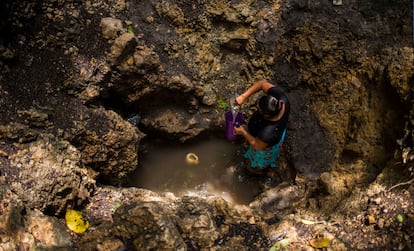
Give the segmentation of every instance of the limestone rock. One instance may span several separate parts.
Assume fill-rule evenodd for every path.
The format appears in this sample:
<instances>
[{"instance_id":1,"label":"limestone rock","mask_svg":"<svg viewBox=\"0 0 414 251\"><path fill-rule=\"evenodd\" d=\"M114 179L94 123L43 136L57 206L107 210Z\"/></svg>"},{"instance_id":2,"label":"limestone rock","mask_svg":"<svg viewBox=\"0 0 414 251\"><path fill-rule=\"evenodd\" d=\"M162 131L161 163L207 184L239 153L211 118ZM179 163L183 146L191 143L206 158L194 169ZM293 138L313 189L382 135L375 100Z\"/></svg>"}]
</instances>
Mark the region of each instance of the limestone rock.
<instances>
[{"instance_id":1,"label":"limestone rock","mask_svg":"<svg viewBox=\"0 0 414 251\"><path fill-rule=\"evenodd\" d=\"M79 205L87 199L94 187L94 180L88 177L86 169L80 168L80 152L68 142L59 140L53 137L43 137L33 142L21 146L21 149L9 157L10 161L10 167L5 169L7 183L10 184L10 188L23 200L28 208L38 209L49 214L53 214L57 215L62 213L68 205Z\"/></svg>"},{"instance_id":2,"label":"limestone rock","mask_svg":"<svg viewBox=\"0 0 414 251\"><path fill-rule=\"evenodd\" d=\"M118 37L121 33L123 30L123 28L122 21L118 19L110 17L106 17L101 19L100 26L102 29L102 34L104 38L109 39L114 39Z\"/></svg>"},{"instance_id":3,"label":"limestone rock","mask_svg":"<svg viewBox=\"0 0 414 251\"><path fill-rule=\"evenodd\" d=\"M72 245L71 237L65 225L55 217L49 217L43 214L39 210L29 211L27 218L27 224L28 230L34 238L38 241L37 245L46 248L65 248L70 250L73 244Z\"/></svg>"},{"instance_id":4,"label":"limestone rock","mask_svg":"<svg viewBox=\"0 0 414 251\"><path fill-rule=\"evenodd\" d=\"M232 249L239 246L243 250L248 250L255 247L265 247L267 243L265 231L259 223L260 219L254 215L252 210L246 206L231 206L223 199L210 195L176 197L171 193L159 194L147 190L134 188L113 188L107 187L102 189L98 189L92 198L86 209L86 216L91 219L92 229L81 236L79 241L76 245L85 250L91 250L109 248L111 243L117 247L141 250L151 248L162 248L174 250L186 250L194 248L203 249Z\"/></svg>"},{"instance_id":5,"label":"limestone rock","mask_svg":"<svg viewBox=\"0 0 414 251\"><path fill-rule=\"evenodd\" d=\"M402 100L409 101L410 97L410 91L412 91L412 79L410 84L410 78L412 78L414 74L414 48L405 47L395 51L394 51L387 70L389 80L391 81L391 85L396 89Z\"/></svg>"},{"instance_id":6,"label":"limestone rock","mask_svg":"<svg viewBox=\"0 0 414 251\"><path fill-rule=\"evenodd\" d=\"M132 34L128 32L125 32L116 38L111 48L108 59L112 64L118 64L124 60L127 56L132 54L135 49L137 42L133 34Z\"/></svg>"},{"instance_id":7,"label":"limestone rock","mask_svg":"<svg viewBox=\"0 0 414 251\"><path fill-rule=\"evenodd\" d=\"M137 168L138 160L138 148L140 140L143 138L144 134L133 125L114 112L102 109L96 109L91 112L91 117L79 122L76 127L72 129L71 135L66 136L71 142L75 143L82 154L82 160L84 164L91 167L96 171L100 173L102 178L108 182L113 182L113 184L121 184L126 175Z\"/></svg>"}]
</instances>

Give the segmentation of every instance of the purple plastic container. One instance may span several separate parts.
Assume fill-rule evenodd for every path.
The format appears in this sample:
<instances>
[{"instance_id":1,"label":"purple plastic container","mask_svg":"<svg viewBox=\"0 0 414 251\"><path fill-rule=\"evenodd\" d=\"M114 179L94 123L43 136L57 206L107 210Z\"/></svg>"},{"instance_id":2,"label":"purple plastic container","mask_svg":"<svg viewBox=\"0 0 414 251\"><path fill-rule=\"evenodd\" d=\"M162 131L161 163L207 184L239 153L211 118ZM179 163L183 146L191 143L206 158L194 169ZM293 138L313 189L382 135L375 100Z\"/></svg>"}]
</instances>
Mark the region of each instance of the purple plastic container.
<instances>
[{"instance_id":1,"label":"purple plastic container","mask_svg":"<svg viewBox=\"0 0 414 251\"><path fill-rule=\"evenodd\" d=\"M236 113L236 117L234 120L233 115L234 114L230 111L227 111L225 114L226 128L226 137L230 140L236 140L238 137L238 135L233 134L233 129L235 126L237 127L241 125L243 118L243 114L239 112Z\"/></svg>"}]
</instances>

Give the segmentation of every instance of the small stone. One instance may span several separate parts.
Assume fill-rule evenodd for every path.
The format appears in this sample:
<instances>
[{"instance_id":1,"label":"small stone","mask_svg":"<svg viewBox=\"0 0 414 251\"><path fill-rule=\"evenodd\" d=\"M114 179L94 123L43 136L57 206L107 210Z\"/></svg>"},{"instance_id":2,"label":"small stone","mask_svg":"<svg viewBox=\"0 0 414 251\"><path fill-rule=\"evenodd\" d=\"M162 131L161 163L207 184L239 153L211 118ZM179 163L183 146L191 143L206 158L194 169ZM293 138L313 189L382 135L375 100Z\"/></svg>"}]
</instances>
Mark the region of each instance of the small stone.
<instances>
[{"instance_id":1,"label":"small stone","mask_svg":"<svg viewBox=\"0 0 414 251\"><path fill-rule=\"evenodd\" d=\"M375 217L371 215L368 215L368 220L369 224L375 224L376 222Z\"/></svg>"},{"instance_id":2,"label":"small stone","mask_svg":"<svg viewBox=\"0 0 414 251\"><path fill-rule=\"evenodd\" d=\"M113 39L117 38L119 34L123 31L122 21L121 20L110 17L105 17L107 18L102 18L101 21L100 26L102 30L102 34L104 38L109 39Z\"/></svg>"},{"instance_id":3,"label":"small stone","mask_svg":"<svg viewBox=\"0 0 414 251\"><path fill-rule=\"evenodd\" d=\"M1 150L0 151L0 157L7 157L8 155L5 151Z\"/></svg>"},{"instance_id":4,"label":"small stone","mask_svg":"<svg viewBox=\"0 0 414 251\"><path fill-rule=\"evenodd\" d=\"M379 197L375 199L374 198L373 202L378 205L381 204L381 198Z\"/></svg>"},{"instance_id":5,"label":"small stone","mask_svg":"<svg viewBox=\"0 0 414 251\"><path fill-rule=\"evenodd\" d=\"M148 16L147 18L146 16L146 21L148 24L152 24L154 21L154 17L152 16Z\"/></svg>"},{"instance_id":6,"label":"small stone","mask_svg":"<svg viewBox=\"0 0 414 251\"><path fill-rule=\"evenodd\" d=\"M381 219L378 220L378 227L381 229L383 229L385 222L385 220L381 218Z\"/></svg>"},{"instance_id":7,"label":"small stone","mask_svg":"<svg viewBox=\"0 0 414 251\"><path fill-rule=\"evenodd\" d=\"M0 58L3 59L7 60L12 59L14 58L14 54L10 49L6 48L2 53L1 51Z\"/></svg>"}]
</instances>

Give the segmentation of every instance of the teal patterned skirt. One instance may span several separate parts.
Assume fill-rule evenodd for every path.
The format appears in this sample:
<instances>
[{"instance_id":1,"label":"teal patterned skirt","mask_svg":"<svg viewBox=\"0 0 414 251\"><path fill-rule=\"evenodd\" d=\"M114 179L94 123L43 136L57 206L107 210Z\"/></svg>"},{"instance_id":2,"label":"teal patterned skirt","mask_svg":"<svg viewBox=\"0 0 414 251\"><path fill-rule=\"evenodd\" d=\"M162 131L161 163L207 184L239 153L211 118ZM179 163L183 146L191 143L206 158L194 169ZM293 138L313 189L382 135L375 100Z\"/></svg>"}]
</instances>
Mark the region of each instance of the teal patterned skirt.
<instances>
[{"instance_id":1,"label":"teal patterned skirt","mask_svg":"<svg viewBox=\"0 0 414 251\"><path fill-rule=\"evenodd\" d=\"M254 150L251 145L248 148L246 152L243 156L245 158L250 160L250 164L251 168L263 169L267 167L275 168L276 166L276 161L280 155L279 150L284 141L286 133L286 128L283 133L280 141L269 149L261 150Z\"/></svg>"}]
</instances>

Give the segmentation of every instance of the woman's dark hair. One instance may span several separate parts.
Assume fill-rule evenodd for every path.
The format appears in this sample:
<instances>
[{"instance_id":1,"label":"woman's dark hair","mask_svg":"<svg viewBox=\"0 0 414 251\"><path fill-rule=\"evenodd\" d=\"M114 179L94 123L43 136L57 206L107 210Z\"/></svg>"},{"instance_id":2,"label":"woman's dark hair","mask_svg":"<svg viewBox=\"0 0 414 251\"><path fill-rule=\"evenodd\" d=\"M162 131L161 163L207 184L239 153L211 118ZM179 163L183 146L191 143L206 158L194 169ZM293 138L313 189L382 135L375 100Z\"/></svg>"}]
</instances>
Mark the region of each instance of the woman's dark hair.
<instances>
[{"instance_id":1,"label":"woman's dark hair","mask_svg":"<svg viewBox=\"0 0 414 251\"><path fill-rule=\"evenodd\" d=\"M257 109L258 107L260 113L264 114L271 115L275 116L276 115L280 112L281 108L281 101L270 95L266 95L261 97L257 100Z\"/></svg>"}]
</instances>

